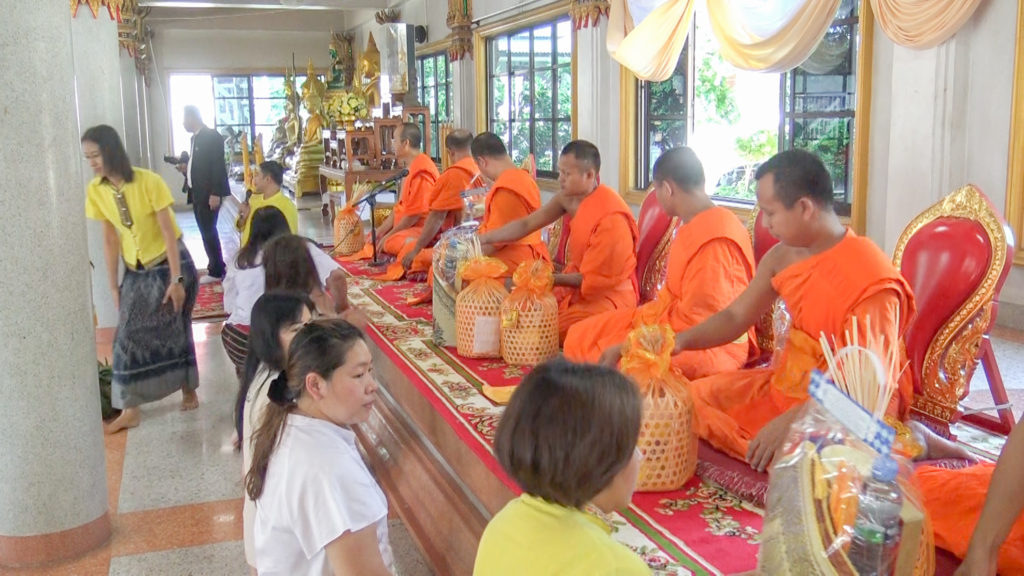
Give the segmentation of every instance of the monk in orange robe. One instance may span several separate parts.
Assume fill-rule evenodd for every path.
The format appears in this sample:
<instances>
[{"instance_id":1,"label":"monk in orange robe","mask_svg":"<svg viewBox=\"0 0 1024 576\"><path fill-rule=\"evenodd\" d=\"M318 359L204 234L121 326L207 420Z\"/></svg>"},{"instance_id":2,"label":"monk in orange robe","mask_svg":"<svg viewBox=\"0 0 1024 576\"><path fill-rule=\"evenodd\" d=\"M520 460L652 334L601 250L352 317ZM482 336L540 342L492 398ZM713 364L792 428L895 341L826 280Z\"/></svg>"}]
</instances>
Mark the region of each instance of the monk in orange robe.
<instances>
[{"instance_id":1,"label":"monk in orange robe","mask_svg":"<svg viewBox=\"0 0 1024 576\"><path fill-rule=\"evenodd\" d=\"M963 560L957 576L994 576L998 572L1002 574L1024 574L1024 490L1020 490L1024 483L1024 419L1022 419L1011 434L996 465L982 464L959 470L926 467L918 468L915 474L934 533L936 545L953 553Z\"/></svg>"},{"instance_id":2,"label":"monk in orange robe","mask_svg":"<svg viewBox=\"0 0 1024 576\"><path fill-rule=\"evenodd\" d=\"M437 180L430 194L429 212L418 238L412 243L406 245L399 254L399 262L403 270L411 272L427 271L431 267L433 251L431 247L437 239L438 235L461 222L464 205L463 192L470 188L474 180L480 181L480 172L470 152L470 145L474 136L468 131L460 128L447 134L445 145L452 163Z\"/></svg>"},{"instance_id":3,"label":"monk in orange robe","mask_svg":"<svg viewBox=\"0 0 1024 576\"><path fill-rule=\"evenodd\" d=\"M541 208L540 189L529 173L515 165L510 157L504 144L498 136L490 132L483 132L475 137L471 145L471 153L482 174L493 183L485 198L483 219L478 230L481 237L489 231L496 230L511 222L524 218ZM521 262L539 259L550 262L547 246L543 241L539 229L521 237L504 242L488 244L482 247L485 254L498 259L506 264L506 271L503 276L509 279Z\"/></svg>"},{"instance_id":4,"label":"monk in orange robe","mask_svg":"<svg viewBox=\"0 0 1024 576\"><path fill-rule=\"evenodd\" d=\"M755 269L752 246L747 230L734 213L713 203L705 192L704 171L700 161L690 148L682 147L667 151L658 158L653 169L654 193L659 203L669 216L678 218L681 222L669 249L666 281L655 299L634 310L627 309L611 311L580 321L570 328L564 344L564 355L573 361L616 364L621 354L621 345L630 330L639 325L668 323L676 333L687 330L727 307L748 286ZM752 328L735 341L711 349L683 351L672 358L672 365L690 380L741 368L756 347Z\"/></svg>"},{"instance_id":5,"label":"monk in orange robe","mask_svg":"<svg viewBox=\"0 0 1024 576\"><path fill-rule=\"evenodd\" d=\"M407 166L409 172L403 181L399 199L392 212L376 230L378 254L397 255L406 244L415 241L422 230L424 221L429 211L431 192L439 175L437 168L432 159L421 151L422 135L419 126L413 123L405 123L394 134L393 145L401 165ZM373 257L373 248L368 241L363 250L344 259L351 261L360 260Z\"/></svg>"},{"instance_id":6,"label":"monk in orange robe","mask_svg":"<svg viewBox=\"0 0 1024 576\"><path fill-rule=\"evenodd\" d=\"M763 257L748 288L733 303L694 328L677 334L675 352L713 348L740 338L781 296L793 320L782 354L771 368L723 373L691 382L690 390L694 400L698 434L720 450L750 463L756 470L765 471L782 444L801 406L807 400L810 371L827 369L818 338L823 333L839 347L844 347L855 317L864 340L872 337L887 347L903 347L903 334L916 309L910 287L877 245L845 228L833 209L833 191L828 171L818 157L801 149L779 153L760 166L757 172L757 197L768 229L780 242ZM912 422L908 430L930 459L965 455L965 451ZM913 392L910 374L904 372L887 412L888 421L898 424L907 416ZM869 316L872 335L866 335Z\"/></svg>"},{"instance_id":7,"label":"monk in orange robe","mask_svg":"<svg viewBox=\"0 0 1024 576\"><path fill-rule=\"evenodd\" d=\"M562 150L558 160L560 192L539 210L522 219L511 222L497 229L490 228L479 237L482 245L500 244L538 233L540 229L555 222L567 214L571 215L565 269L554 277L555 291L559 306L559 340L564 340L570 327L582 320L612 310L634 310L638 300L638 286L636 274L636 243L639 236L635 219L630 209L615 191L599 182L600 154L596 146L583 140L569 142Z\"/></svg>"}]
</instances>

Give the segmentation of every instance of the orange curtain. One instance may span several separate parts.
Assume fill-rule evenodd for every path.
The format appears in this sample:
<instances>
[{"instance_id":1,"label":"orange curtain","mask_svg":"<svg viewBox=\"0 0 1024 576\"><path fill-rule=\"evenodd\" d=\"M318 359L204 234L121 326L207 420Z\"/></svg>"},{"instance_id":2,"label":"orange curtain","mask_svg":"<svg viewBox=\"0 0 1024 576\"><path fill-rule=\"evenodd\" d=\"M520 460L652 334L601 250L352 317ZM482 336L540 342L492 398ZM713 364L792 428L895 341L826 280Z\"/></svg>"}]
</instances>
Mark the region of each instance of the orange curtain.
<instances>
[{"instance_id":1,"label":"orange curtain","mask_svg":"<svg viewBox=\"0 0 1024 576\"><path fill-rule=\"evenodd\" d=\"M909 48L924 49L933 47L947 40L960 29L973 14L981 0L870 0L876 18L883 32L895 43Z\"/></svg>"}]
</instances>

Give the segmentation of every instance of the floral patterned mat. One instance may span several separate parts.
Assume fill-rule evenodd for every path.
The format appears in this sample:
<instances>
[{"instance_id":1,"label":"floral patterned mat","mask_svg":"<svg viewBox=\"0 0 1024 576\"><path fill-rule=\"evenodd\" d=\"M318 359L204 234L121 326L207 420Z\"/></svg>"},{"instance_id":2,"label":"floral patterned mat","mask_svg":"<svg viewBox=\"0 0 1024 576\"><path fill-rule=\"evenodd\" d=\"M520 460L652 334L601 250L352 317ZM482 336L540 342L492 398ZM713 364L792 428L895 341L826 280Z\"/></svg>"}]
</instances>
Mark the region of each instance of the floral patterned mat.
<instances>
[{"instance_id":1,"label":"floral patterned mat","mask_svg":"<svg viewBox=\"0 0 1024 576\"><path fill-rule=\"evenodd\" d=\"M486 398L480 391L485 382L492 385L518 382L526 372L523 368L510 366L499 360L472 360L459 357L454 350L436 345L431 338L430 305L408 306L405 299L423 290L423 284L404 281L383 284L366 278L366 271L360 263L342 263L349 276L349 299L367 314L373 324L368 331L375 343L431 403L458 435L493 473L512 489L517 489L498 466L491 449L495 427L503 409ZM615 539L637 551L658 575L681 574L733 574L755 569L763 512L721 488L694 478L680 490L666 493L636 494L628 511L608 517Z\"/></svg>"}]
</instances>

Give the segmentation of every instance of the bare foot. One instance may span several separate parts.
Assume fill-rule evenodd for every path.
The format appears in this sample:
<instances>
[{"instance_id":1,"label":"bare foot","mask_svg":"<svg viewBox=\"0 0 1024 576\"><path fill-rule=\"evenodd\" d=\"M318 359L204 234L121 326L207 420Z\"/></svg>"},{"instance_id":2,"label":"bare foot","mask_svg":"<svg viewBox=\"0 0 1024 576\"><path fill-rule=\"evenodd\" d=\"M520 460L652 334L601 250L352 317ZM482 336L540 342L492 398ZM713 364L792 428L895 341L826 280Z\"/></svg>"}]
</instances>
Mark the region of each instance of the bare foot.
<instances>
[{"instance_id":1,"label":"bare foot","mask_svg":"<svg viewBox=\"0 0 1024 576\"><path fill-rule=\"evenodd\" d=\"M182 388L182 401L180 409L182 411L187 411L195 409L198 407L199 403L198 397L196 391Z\"/></svg>"},{"instance_id":2,"label":"bare foot","mask_svg":"<svg viewBox=\"0 0 1024 576\"><path fill-rule=\"evenodd\" d=\"M920 456L920 459L936 460L941 459L963 459L972 462L979 461L966 448L937 434L919 422L909 421L908 426L913 433L916 440L925 447L924 453Z\"/></svg>"},{"instance_id":3,"label":"bare foot","mask_svg":"<svg viewBox=\"0 0 1024 576\"><path fill-rule=\"evenodd\" d=\"M109 435L124 430L138 426L140 422L140 413L137 407L125 408L118 417L108 423L104 423L104 433Z\"/></svg>"}]
</instances>

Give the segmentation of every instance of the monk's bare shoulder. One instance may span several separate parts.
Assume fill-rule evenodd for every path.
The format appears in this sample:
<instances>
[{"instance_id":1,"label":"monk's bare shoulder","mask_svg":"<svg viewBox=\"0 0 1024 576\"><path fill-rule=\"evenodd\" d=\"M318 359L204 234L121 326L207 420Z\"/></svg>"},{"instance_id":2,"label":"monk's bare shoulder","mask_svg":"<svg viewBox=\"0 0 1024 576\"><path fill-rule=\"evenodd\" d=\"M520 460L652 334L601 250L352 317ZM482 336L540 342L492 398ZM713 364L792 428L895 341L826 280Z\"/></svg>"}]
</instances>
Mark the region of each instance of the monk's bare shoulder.
<instances>
[{"instance_id":1,"label":"monk's bare shoulder","mask_svg":"<svg viewBox=\"0 0 1024 576\"><path fill-rule=\"evenodd\" d=\"M803 260L810 256L810 253L804 249L779 243L770 249L762 258L758 267L758 272L767 274L768 278L771 278L786 268Z\"/></svg>"}]
</instances>

